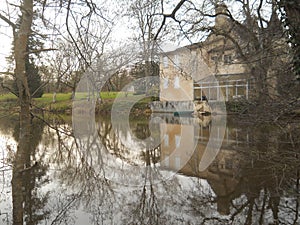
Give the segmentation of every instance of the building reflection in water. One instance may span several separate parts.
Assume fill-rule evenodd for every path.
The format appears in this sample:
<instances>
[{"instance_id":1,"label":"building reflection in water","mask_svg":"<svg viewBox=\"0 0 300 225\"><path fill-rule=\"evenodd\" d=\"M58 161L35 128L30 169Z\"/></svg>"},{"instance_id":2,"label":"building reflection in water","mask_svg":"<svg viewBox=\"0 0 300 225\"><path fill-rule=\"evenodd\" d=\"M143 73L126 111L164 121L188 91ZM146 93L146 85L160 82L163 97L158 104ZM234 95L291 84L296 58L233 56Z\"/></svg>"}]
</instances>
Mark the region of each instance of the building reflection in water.
<instances>
[{"instance_id":1,"label":"building reflection in water","mask_svg":"<svg viewBox=\"0 0 300 225\"><path fill-rule=\"evenodd\" d=\"M238 171L240 167L240 155L233 147L244 144L247 144L238 139L238 133L236 129L232 130L228 128L226 129L224 137L218 135L215 137L210 137L211 121L211 116L204 116L200 118L180 118L163 116L166 123L161 125L162 134L161 139L161 165L162 169L176 171L184 175L197 177L207 180L216 195L217 207L220 214L230 214L230 194L233 193L239 183ZM220 139L218 140L223 142L221 148L211 164L204 171L200 171L199 166L205 152L209 138ZM217 127L217 129L222 129L222 127Z\"/></svg>"}]
</instances>

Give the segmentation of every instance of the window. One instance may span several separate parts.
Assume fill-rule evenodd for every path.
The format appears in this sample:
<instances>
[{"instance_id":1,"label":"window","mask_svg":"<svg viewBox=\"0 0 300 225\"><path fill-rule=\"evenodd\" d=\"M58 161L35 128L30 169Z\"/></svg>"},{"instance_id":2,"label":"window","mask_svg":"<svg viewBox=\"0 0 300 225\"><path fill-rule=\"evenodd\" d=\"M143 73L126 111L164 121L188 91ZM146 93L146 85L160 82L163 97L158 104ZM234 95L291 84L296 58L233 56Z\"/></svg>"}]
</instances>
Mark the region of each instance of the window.
<instances>
[{"instance_id":1,"label":"window","mask_svg":"<svg viewBox=\"0 0 300 225\"><path fill-rule=\"evenodd\" d=\"M178 76L177 75L174 79L174 88L176 89L180 88L180 81Z\"/></svg>"},{"instance_id":2,"label":"window","mask_svg":"<svg viewBox=\"0 0 300 225\"><path fill-rule=\"evenodd\" d=\"M166 147L169 146L169 136L170 135L166 134L164 136L164 144Z\"/></svg>"},{"instance_id":3,"label":"window","mask_svg":"<svg viewBox=\"0 0 300 225\"><path fill-rule=\"evenodd\" d=\"M169 57L165 56L163 58L163 64L164 68L167 68L168 66L168 58Z\"/></svg>"},{"instance_id":4,"label":"window","mask_svg":"<svg viewBox=\"0 0 300 225\"><path fill-rule=\"evenodd\" d=\"M174 55L174 63L176 68L179 68L181 66L180 61L180 56L178 55Z\"/></svg>"},{"instance_id":5,"label":"window","mask_svg":"<svg viewBox=\"0 0 300 225\"><path fill-rule=\"evenodd\" d=\"M218 57L217 56L213 56L212 55L211 60L216 62Z\"/></svg>"},{"instance_id":6,"label":"window","mask_svg":"<svg viewBox=\"0 0 300 225\"><path fill-rule=\"evenodd\" d=\"M163 161L163 163L165 167L169 167L169 159L170 159L168 155Z\"/></svg>"},{"instance_id":7,"label":"window","mask_svg":"<svg viewBox=\"0 0 300 225\"><path fill-rule=\"evenodd\" d=\"M163 78L163 88L166 89L167 89L169 85L169 81L168 78Z\"/></svg>"},{"instance_id":8,"label":"window","mask_svg":"<svg viewBox=\"0 0 300 225\"><path fill-rule=\"evenodd\" d=\"M180 157L176 156L175 159L175 168L179 170L181 166L181 161Z\"/></svg>"},{"instance_id":9,"label":"window","mask_svg":"<svg viewBox=\"0 0 300 225\"><path fill-rule=\"evenodd\" d=\"M181 139L181 136L177 135L175 135L175 142L176 148L179 148Z\"/></svg>"},{"instance_id":10,"label":"window","mask_svg":"<svg viewBox=\"0 0 300 225\"><path fill-rule=\"evenodd\" d=\"M233 169L233 162L232 161L234 160L230 159L225 159L225 169Z\"/></svg>"},{"instance_id":11,"label":"window","mask_svg":"<svg viewBox=\"0 0 300 225\"><path fill-rule=\"evenodd\" d=\"M232 56L230 55L224 55L224 64L231 64L232 62Z\"/></svg>"}]
</instances>

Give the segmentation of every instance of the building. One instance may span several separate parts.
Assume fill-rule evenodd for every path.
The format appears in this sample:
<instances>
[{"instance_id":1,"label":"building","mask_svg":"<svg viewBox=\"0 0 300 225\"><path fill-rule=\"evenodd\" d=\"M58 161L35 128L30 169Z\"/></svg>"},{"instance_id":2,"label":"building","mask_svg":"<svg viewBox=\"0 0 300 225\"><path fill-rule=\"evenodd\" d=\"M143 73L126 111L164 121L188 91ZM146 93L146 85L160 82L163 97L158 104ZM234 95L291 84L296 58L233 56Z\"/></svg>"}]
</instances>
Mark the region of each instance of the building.
<instances>
[{"instance_id":1,"label":"building","mask_svg":"<svg viewBox=\"0 0 300 225\"><path fill-rule=\"evenodd\" d=\"M179 48L173 51L165 52L161 54L160 72L160 103L154 103L152 107L154 111L170 111L175 108L181 109L184 111L192 110L197 101L206 99L210 102L219 101L228 101L239 98L243 98L248 99L250 95L250 89L251 85L249 69L240 57L235 44L233 40L224 35L225 33L232 37L238 34L231 27L231 22L224 13L228 10L225 4L221 4L216 7L216 14L214 32L209 35L205 41Z\"/></svg>"}]
</instances>

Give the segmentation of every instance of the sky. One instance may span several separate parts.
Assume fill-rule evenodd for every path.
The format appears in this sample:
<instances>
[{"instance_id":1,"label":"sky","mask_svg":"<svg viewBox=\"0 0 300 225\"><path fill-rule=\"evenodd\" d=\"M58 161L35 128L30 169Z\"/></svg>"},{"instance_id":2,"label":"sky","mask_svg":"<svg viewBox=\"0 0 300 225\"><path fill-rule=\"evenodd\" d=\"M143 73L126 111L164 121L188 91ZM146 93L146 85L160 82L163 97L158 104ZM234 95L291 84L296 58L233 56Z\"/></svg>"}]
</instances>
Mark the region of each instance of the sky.
<instances>
[{"instance_id":1,"label":"sky","mask_svg":"<svg viewBox=\"0 0 300 225\"><path fill-rule=\"evenodd\" d=\"M10 56L12 45L12 36L13 36L11 27L9 27L7 23L5 23L1 18L0 21L0 72L3 72L7 70L7 66L6 57ZM0 0L0 13L4 15L7 11L8 7L7 8L6 0ZM9 3L14 4L19 4L20 0L9 0ZM10 16L14 17L16 14L16 12L13 12L10 8Z\"/></svg>"},{"instance_id":2,"label":"sky","mask_svg":"<svg viewBox=\"0 0 300 225\"><path fill-rule=\"evenodd\" d=\"M12 39L12 33L11 28L7 26L7 24L0 19L0 72L5 71L7 67L7 63L5 59L5 57L9 56L10 55ZM122 42L122 41L127 39L130 36L132 36L132 31L128 31L128 24L133 21L127 21L123 18L117 25L113 30L113 35L116 41ZM118 7L120 7L119 2L117 2L113 0L106 0L110 2L108 3L109 7L114 7L114 8L109 10L113 10ZM7 0L0 0L0 3L4 3L5 4L0 4L0 13L2 12L6 12L7 10L5 2ZM237 11L233 5L232 2L230 5L231 11ZM15 4L19 4L20 0L9 0L9 2L14 2ZM183 46L191 43L188 42L182 42L181 41L180 46ZM175 45L176 47L179 41L179 39L178 41ZM15 12L13 16L17 15L16 14ZM65 19L61 20L64 22Z\"/></svg>"},{"instance_id":3,"label":"sky","mask_svg":"<svg viewBox=\"0 0 300 225\"><path fill-rule=\"evenodd\" d=\"M12 46L12 31L10 27L0 18L0 72L6 72L8 65L6 59L10 54ZM115 40L116 43L121 43L125 40L129 38L133 34L128 29L128 21L120 20L113 29L111 34ZM49 14L49 8L46 12L51 19L53 23L58 23L65 24L65 17L61 18L54 17L57 12L53 11L54 12ZM0 13L5 15L7 11L5 0L0 0ZM110 10L115 10L117 6L115 6L116 2L112 0L108 0L110 3L105 2L111 7L115 7ZM17 5L20 4L19 0L9 0L9 3L13 3ZM46 34L53 31L42 30L41 34L42 33ZM50 38L55 40L55 35ZM16 17L16 13L13 14L12 17ZM49 46L50 48L54 46ZM14 19L11 20L15 21ZM50 45L52 44L49 42ZM77 10L80 11L80 9Z\"/></svg>"},{"instance_id":4,"label":"sky","mask_svg":"<svg viewBox=\"0 0 300 225\"><path fill-rule=\"evenodd\" d=\"M5 58L9 56L11 51L12 45L12 33L11 29L5 22L0 19L0 72L6 71L8 66ZM116 40L111 43L120 43L128 41L129 37L133 37L133 32L129 30L128 26L132 26L132 20L122 18L116 25L113 29L112 35L114 40ZM107 0L106 4L111 8L107 11L120 10L116 8L122 7L122 1L118 2L111 0ZM7 3L6 5L7 0L0 0L0 13L5 15L7 11ZM13 3L19 5L21 0L8 0L9 3ZM52 16L56 13L54 11L53 15L49 15L55 19L51 22L57 23L60 19ZM12 17L16 17L16 12L12 11L14 7L11 7L11 11ZM62 18L62 22L63 24L66 18ZM122 12L123 14L125 10L121 8ZM46 33L50 31L43 32L41 33ZM100 0L101 3L104 4ZM123 3L124 5L124 0Z\"/></svg>"},{"instance_id":5,"label":"sky","mask_svg":"<svg viewBox=\"0 0 300 225\"><path fill-rule=\"evenodd\" d=\"M0 50L1 48L0 55L0 72L1 72L5 71L7 63L5 57L7 57L10 55L12 39L11 40L12 33L10 28L0 20ZM3 26L4 25L6 26Z\"/></svg>"}]
</instances>

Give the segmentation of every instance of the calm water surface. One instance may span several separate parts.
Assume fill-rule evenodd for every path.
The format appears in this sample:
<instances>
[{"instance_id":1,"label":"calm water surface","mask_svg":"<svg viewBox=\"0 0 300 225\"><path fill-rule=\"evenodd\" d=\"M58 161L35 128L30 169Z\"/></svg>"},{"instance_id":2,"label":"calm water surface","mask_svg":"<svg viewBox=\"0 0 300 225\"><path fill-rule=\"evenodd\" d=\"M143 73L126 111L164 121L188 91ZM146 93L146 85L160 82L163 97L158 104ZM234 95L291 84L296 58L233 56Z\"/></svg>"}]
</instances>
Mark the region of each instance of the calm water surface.
<instances>
[{"instance_id":1,"label":"calm water surface","mask_svg":"<svg viewBox=\"0 0 300 225\"><path fill-rule=\"evenodd\" d=\"M154 115L150 121L137 119L128 122L97 118L97 124L92 124L80 119L72 126L69 118L44 118L47 123L37 119L32 120L27 141L27 148L21 150L17 148L20 136L20 128L17 118L4 118L0 120L0 185L0 224L13 224L13 215L19 215L24 224L149 224L221 224L299 224L299 203L300 199L299 186L299 146L300 126L293 123L284 129L280 126L265 124L238 123L234 118L228 118L225 126L223 116L195 118L182 118L163 115Z\"/></svg>"}]
</instances>

